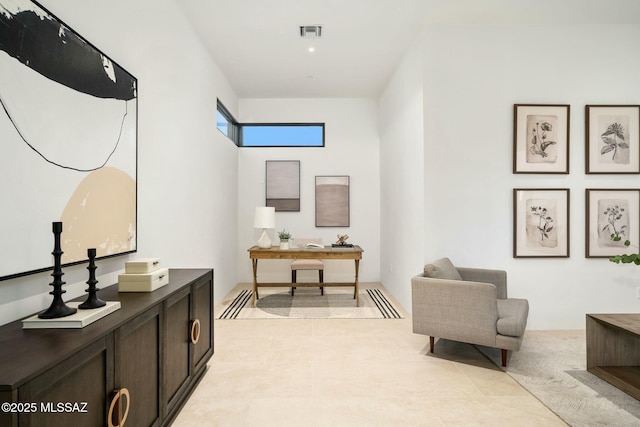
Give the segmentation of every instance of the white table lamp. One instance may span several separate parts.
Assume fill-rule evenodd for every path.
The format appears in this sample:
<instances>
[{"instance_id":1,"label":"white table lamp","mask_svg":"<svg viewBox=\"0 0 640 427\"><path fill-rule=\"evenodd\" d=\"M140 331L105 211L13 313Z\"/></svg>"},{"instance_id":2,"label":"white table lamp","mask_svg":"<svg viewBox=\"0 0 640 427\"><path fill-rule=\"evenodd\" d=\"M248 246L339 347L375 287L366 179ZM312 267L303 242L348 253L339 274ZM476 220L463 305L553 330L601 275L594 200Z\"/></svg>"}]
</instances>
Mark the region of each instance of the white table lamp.
<instances>
[{"instance_id":1,"label":"white table lamp","mask_svg":"<svg viewBox=\"0 0 640 427\"><path fill-rule=\"evenodd\" d=\"M275 207L256 207L255 211L254 224L254 228L262 228L262 233L257 243L259 248L270 248L272 244L271 240L268 235L267 230L271 228L275 228Z\"/></svg>"}]
</instances>

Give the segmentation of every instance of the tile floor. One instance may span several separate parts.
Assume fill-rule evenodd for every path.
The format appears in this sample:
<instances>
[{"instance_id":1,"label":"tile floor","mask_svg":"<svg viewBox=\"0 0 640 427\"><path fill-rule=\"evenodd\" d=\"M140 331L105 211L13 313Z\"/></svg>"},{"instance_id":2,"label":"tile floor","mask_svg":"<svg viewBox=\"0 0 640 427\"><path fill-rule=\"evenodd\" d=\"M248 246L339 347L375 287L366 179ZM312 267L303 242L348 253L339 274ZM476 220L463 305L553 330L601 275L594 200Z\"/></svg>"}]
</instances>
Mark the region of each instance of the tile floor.
<instances>
[{"instance_id":1,"label":"tile floor","mask_svg":"<svg viewBox=\"0 0 640 427\"><path fill-rule=\"evenodd\" d=\"M531 426L567 426L562 420L471 346L443 340L436 342L436 354L428 355L428 337L411 333L411 318L404 312L405 319L294 320L290 319L262 320L221 320L215 322L215 353L209 363L209 369L174 422L173 427L216 426Z\"/></svg>"}]
</instances>

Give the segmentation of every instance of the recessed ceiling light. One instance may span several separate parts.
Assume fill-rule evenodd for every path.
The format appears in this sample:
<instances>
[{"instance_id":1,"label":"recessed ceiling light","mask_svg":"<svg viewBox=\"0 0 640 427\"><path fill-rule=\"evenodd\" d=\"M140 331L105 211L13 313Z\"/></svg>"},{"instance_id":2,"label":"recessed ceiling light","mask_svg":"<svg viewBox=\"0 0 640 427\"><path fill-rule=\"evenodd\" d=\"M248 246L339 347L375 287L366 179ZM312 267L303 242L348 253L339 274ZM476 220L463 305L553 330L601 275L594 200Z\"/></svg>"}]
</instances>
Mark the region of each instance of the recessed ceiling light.
<instances>
[{"instance_id":1,"label":"recessed ceiling light","mask_svg":"<svg viewBox=\"0 0 640 427\"><path fill-rule=\"evenodd\" d=\"M304 38L320 38L322 33L322 26L318 25L308 25L304 26L300 26L299 28L300 32L300 36Z\"/></svg>"},{"instance_id":2,"label":"recessed ceiling light","mask_svg":"<svg viewBox=\"0 0 640 427\"><path fill-rule=\"evenodd\" d=\"M315 47L311 46L308 48L308 52L312 53L313 52L315 51Z\"/></svg>"}]
</instances>

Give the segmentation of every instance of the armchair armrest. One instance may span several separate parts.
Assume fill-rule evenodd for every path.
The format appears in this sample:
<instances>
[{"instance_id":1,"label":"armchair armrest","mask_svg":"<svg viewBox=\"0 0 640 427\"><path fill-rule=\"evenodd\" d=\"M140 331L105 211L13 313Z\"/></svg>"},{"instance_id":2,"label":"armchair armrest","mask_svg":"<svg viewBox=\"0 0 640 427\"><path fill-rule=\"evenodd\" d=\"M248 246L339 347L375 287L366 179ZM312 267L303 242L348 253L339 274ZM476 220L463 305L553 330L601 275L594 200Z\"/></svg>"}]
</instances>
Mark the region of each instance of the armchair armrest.
<instances>
[{"instance_id":1,"label":"armchair armrest","mask_svg":"<svg viewBox=\"0 0 640 427\"><path fill-rule=\"evenodd\" d=\"M412 278L412 310L413 332L431 336L484 345L495 346L497 314L497 287L490 283L428 278L420 275Z\"/></svg>"},{"instance_id":2,"label":"armchair armrest","mask_svg":"<svg viewBox=\"0 0 640 427\"><path fill-rule=\"evenodd\" d=\"M472 268L456 267L463 280L468 281L488 283L494 284L497 289L497 298L502 299L507 299L507 273L503 270L490 269Z\"/></svg>"}]
</instances>

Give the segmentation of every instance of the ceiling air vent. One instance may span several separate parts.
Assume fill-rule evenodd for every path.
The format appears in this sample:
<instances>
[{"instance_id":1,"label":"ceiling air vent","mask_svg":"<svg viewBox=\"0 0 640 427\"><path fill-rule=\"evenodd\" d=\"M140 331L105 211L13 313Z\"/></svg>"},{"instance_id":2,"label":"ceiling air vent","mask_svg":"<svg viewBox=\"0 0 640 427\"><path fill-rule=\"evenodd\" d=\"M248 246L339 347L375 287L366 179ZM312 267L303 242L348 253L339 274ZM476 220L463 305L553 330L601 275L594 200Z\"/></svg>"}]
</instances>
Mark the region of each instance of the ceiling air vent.
<instances>
[{"instance_id":1,"label":"ceiling air vent","mask_svg":"<svg viewBox=\"0 0 640 427\"><path fill-rule=\"evenodd\" d=\"M322 30L322 26L316 25L309 25L307 26L301 26L299 27L300 31L300 36L304 38L320 38L321 36Z\"/></svg>"}]
</instances>

